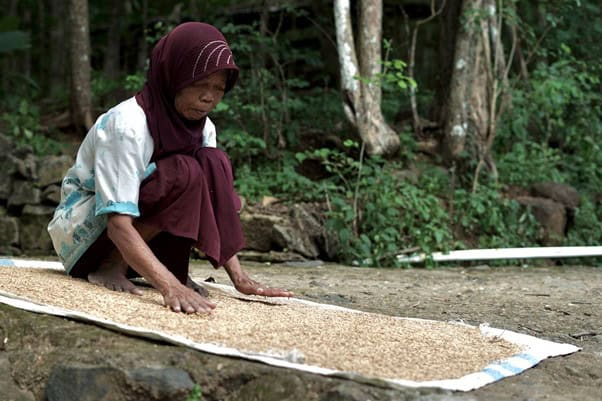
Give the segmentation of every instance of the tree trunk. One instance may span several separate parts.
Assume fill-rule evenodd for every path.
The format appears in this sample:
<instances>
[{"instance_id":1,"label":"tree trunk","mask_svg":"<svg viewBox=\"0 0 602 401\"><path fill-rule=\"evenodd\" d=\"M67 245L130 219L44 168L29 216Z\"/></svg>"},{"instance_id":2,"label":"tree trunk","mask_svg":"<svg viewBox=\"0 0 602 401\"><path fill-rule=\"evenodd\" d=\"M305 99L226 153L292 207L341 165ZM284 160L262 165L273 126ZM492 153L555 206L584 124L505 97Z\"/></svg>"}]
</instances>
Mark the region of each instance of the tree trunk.
<instances>
[{"instance_id":1,"label":"tree trunk","mask_svg":"<svg viewBox=\"0 0 602 401\"><path fill-rule=\"evenodd\" d=\"M472 18L463 23L459 23L456 38L453 67L449 88L446 116L444 127L444 158L449 161L457 158L464 150L469 130L474 130L475 127L470 125L470 93L476 60L475 41L475 23ZM482 5L482 0L463 0L459 17L468 16L473 9L480 9Z\"/></svg>"},{"instance_id":2,"label":"tree trunk","mask_svg":"<svg viewBox=\"0 0 602 401\"><path fill-rule=\"evenodd\" d=\"M140 71L144 71L145 69L148 56L148 44L146 36L146 32L148 21L148 0L141 0L142 24L142 33L141 37L138 42L139 43L137 61L137 69Z\"/></svg>"},{"instance_id":3,"label":"tree trunk","mask_svg":"<svg viewBox=\"0 0 602 401\"><path fill-rule=\"evenodd\" d=\"M341 85L344 96L344 108L349 121L356 126L362 139L366 144L367 151L371 154L390 154L396 152L399 148L399 136L385 123L381 109L381 88L379 84L374 82L381 70L382 0L362 0L360 6L360 25L359 45L360 63L358 64L351 21L350 0L335 0L334 5L337 44L341 76ZM364 79L357 80L358 75Z\"/></svg>"},{"instance_id":4,"label":"tree trunk","mask_svg":"<svg viewBox=\"0 0 602 401\"><path fill-rule=\"evenodd\" d=\"M433 104L432 117L438 122L439 126L444 126L447 116L446 114L449 109L446 104L449 98L451 78L453 70L454 56L454 50L456 42L456 35L459 30L462 0L448 0L445 7L442 12L442 16L439 20L440 24L439 42L438 49L438 58L437 63L439 67L436 79L436 86L435 99L440 99Z\"/></svg>"},{"instance_id":5,"label":"tree trunk","mask_svg":"<svg viewBox=\"0 0 602 401\"><path fill-rule=\"evenodd\" d=\"M48 85L50 97L56 97L63 89L67 81L66 76L66 65L65 60L68 56L65 50L65 25L62 20L66 11L64 0L49 0L50 15L52 16L49 31L50 40L49 41L49 50L50 56L48 60L49 64L48 68L49 70Z\"/></svg>"},{"instance_id":6,"label":"tree trunk","mask_svg":"<svg viewBox=\"0 0 602 401\"><path fill-rule=\"evenodd\" d=\"M111 12L109 22L109 27L106 46L104 54L104 60L103 71L106 78L113 81L119 79L121 65L120 60L121 50L120 52L121 40L121 26L120 22L122 18L124 1L122 0L112 0Z\"/></svg>"},{"instance_id":7,"label":"tree trunk","mask_svg":"<svg viewBox=\"0 0 602 401\"><path fill-rule=\"evenodd\" d=\"M460 25L456 40L454 63L445 129L445 155L450 162L458 158L465 149L475 161L477 165L474 175L473 190L476 190L481 172L486 167L496 180L497 170L491 152L496 133L497 123L509 100L508 67L512 63L516 42L515 38L507 61L502 42L502 10L498 10L496 0L463 0L462 14L467 22Z\"/></svg>"},{"instance_id":8,"label":"tree trunk","mask_svg":"<svg viewBox=\"0 0 602 401\"><path fill-rule=\"evenodd\" d=\"M70 44L71 84L71 104L72 122L80 130L83 126L87 131L93 124L91 105L91 74L89 33L88 0L69 0L69 7L71 31Z\"/></svg>"}]
</instances>

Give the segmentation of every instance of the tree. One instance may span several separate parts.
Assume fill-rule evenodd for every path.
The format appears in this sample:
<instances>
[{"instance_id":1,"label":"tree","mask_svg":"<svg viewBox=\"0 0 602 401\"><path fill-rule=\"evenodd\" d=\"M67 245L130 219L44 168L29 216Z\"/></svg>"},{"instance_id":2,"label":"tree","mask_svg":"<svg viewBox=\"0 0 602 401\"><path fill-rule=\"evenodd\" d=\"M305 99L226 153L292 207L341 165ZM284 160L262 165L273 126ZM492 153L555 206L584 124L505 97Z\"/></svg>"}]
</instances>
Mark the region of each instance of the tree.
<instances>
[{"instance_id":1,"label":"tree","mask_svg":"<svg viewBox=\"0 0 602 401\"><path fill-rule=\"evenodd\" d=\"M84 126L87 131L93 124L92 111L91 86L91 76L89 24L88 8L88 4L87 0L70 0L69 5L69 12L71 29L70 44L71 84L71 112L73 124L80 129Z\"/></svg>"},{"instance_id":2,"label":"tree","mask_svg":"<svg viewBox=\"0 0 602 401\"><path fill-rule=\"evenodd\" d=\"M359 43L359 65L355 47L349 0L335 0L334 5L337 44L341 77L341 84L344 97L344 107L347 118L355 126L366 145L367 153L380 155L395 153L400 147L399 137L384 120L381 109L381 87L376 80L381 72L382 64L381 54L382 22L382 0L360 0Z\"/></svg>"},{"instance_id":3,"label":"tree","mask_svg":"<svg viewBox=\"0 0 602 401\"><path fill-rule=\"evenodd\" d=\"M456 37L454 60L447 104L446 120L444 126L444 154L452 164L467 149L476 162L473 184L473 191L477 188L479 176L484 167L488 168L494 178L497 179L497 169L491 151L496 133L497 123L509 100L508 74L515 48L515 39L507 61L502 42L502 21L503 13L501 0L462 0L461 19Z\"/></svg>"}]
</instances>

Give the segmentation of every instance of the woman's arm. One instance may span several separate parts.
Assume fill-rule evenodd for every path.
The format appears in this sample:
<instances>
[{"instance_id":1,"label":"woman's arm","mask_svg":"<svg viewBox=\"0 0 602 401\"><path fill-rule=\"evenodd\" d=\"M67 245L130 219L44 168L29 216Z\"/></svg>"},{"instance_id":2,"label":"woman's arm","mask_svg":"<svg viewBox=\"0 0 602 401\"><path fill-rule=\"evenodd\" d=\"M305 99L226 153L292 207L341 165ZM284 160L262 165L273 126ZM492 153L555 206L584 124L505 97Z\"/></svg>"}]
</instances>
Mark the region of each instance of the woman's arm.
<instances>
[{"instance_id":1,"label":"woman's arm","mask_svg":"<svg viewBox=\"0 0 602 401\"><path fill-rule=\"evenodd\" d=\"M107 231L109 237L119 250L125 262L144 278L163 295L165 305L177 312L182 311L188 313L207 313L216 308L214 304L191 289L180 283L172 273L158 260L134 225L132 215L111 214L108 218Z\"/></svg>"}]
</instances>

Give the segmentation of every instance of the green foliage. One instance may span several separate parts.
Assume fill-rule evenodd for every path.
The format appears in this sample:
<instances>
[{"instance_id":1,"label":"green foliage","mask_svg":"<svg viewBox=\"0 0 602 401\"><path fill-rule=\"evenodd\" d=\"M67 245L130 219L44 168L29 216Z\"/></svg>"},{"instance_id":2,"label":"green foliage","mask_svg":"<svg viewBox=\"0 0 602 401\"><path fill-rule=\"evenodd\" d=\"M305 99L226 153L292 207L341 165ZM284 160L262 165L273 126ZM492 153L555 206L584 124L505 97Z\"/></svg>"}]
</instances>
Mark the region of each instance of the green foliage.
<instances>
[{"instance_id":1,"label":"green foliage","mask_svg":"<svg viewBox=\"0 0 602 401\"><path fill-rule=\"evenodd\" d=\"M253 202L261 200L265 196L272 196L288 200L305 201L321 200L323 193L319 184L301 175L296 172L297 162L293 157L283 157L282 159L274 161L271 163L263 163L254 168L248 164L244 164L236 169L236 173L235 186L240 194L249 200Z\"/></svg>"},{"instance_id":2,"label":"green foliage","mask_svg":"<svg viewBox=\"0 0 602 401\"><path fill-rule=\"evenodd\" d=\"M496 151L498 153L500 176L503 181L514 184L528 184L536 181L551 180L569 182L588 191L596 191L602 184L602 178L599 168L602 163L599 141L602 136L602 95L599 90L602 65L587 65L575 59L570 48L562 44L562 58L548 65L540 63L533 72L528 84L513 91L513 111L506 115L500 126Z\"/></svg>"},{"instance_id":3,"label":"green foliage","mask_svg":"<svg viewBox=\"0 0 602 401\"><path fill-rule=\"evenodd\" d=\"M321 58L317 51L311 48L300 48L292 46L289 38L283 35L276 40L268 35L261 33L257 25L240 25L226 24L221 28L226 36L236 37L236 41L230 43L232 50L237 56L236 61L241 70L240 84L236 86L232 92L227 94L224 100L229 107L221 116L226 121L238 125L242 130L262 139L265 143L267 151L285 146L294 146L298 143L299 133L306 127L320 127L326 131L330 130L343 116L339 95L337 91L327 88L309 88L310 83L307 79L289 74L290 67L299 64L312 64L312 68L320 68ZM320 80L317 75L313 80Z\"/></svg>"},{"instance_id":4,"label":"green foliage","mask_svg":"<svg viewBox=\"0 0 602 401\"><path fill-rule=\"evenodd\" d=\"M539 239L539 225L528 209L520 205L516 201L502 198L499 189L482 185L475 194L464 189L458 189L454 191L453 198L455 213L451 222L462 232L462 237L478 239L478 243L470 245L483 248L536 246Z\"/></svg>"},{"instance_id":5,"label":"green foliage","mask_svg":"<svg viewBox=\"0 0 602 401\"><path fill-rule=\"evenodd\" d=\"M497 164L500 176L504 183L526 187L535 182L552 181L563 182L563 176L560 171L562 163L562 154L556 149L550 148L549 146L527 141L522 143L518 142L513 145L511 150L499 156Z\"/></svg>"},{"instance_id":6,"label":"green foliage","mask_svg":"<svg viewBox=\"0 0 602 401\"><path fill-rule=\"evenodd\" d=\"M201 387L197 384L195 384L186 399L186 401L203 401L204 399L202 393Z\"/></svg>"},{"instance_id":7,"label":"green foliage","mask_svg":"<svg viewBox=\"0 0 602 401\"><path fill-rule=\"evenodd\" d=\"M109 107L116 103L116 99L113 98L112 93L120 87L120 83L115 80L109 79L105 77L103 73L98 71L93 71L92 74L91 87L93 100L95 104L97 104L104 108L105 107Z\"/></svg>"},{"instance_id":8,"label":"green foliage","mask_svg":"<svg viewBox=\"0 0 602 401\"><path fill-rule=\"evenodd\" d=\"M133 74L128 75L125 77L124 86L125 89L130 92L136 92L140 91L143 87L146 80L146 75L142 72L138 72Z\"/></svg>"},{"instance_id":9,"label":"green foliage","mask_svg":"<svg viewBox=\"0 0 602 401\"><path fill-rule=\"evenodd\" d=\"M329 206L326 228L337 234L341 259L346 262L364 266L399 266L396 256L400 250L417 245L426 252L447 248L452 238L447 223L447 217L444 209L438 198L419 187L397 177L395 171L400 166L388 164L376 156L366 160L355 158L342 151L330 149L319 149L305 154L297 154L297 158L301 160L307 157L320 159L325 167L333 176L322 183ZM346 140L345 145L351 151L360 147L356 142Z\"/></svg>"},{"instance_id":10,"label":"green foliage","mask_svg":"<svg viewBox=\"0 0 602 401\"><path fill-rule=\"evenodd\" d=\"M586 197L582 201L575 213L573 227L569 232L566 241L567 245L594 246L598 246L602 241L602 214L600 206L590 199Z\"/></svg>"},{"instance_id":11,"label":"green foliage","mask_svg":"<svg viewBox=\"0 0 602 401\"><path fill-rule=\"evenodd\" d=\"M61 153L62 147L60 143L44 136L40 121L39 111L38 107L24 99L22 99L17 108L9 111L2 115L2 121L7 125L7 130L6 134L18 144L31 146L35 154L42 155Z\"/></svg>"}]
</instances>

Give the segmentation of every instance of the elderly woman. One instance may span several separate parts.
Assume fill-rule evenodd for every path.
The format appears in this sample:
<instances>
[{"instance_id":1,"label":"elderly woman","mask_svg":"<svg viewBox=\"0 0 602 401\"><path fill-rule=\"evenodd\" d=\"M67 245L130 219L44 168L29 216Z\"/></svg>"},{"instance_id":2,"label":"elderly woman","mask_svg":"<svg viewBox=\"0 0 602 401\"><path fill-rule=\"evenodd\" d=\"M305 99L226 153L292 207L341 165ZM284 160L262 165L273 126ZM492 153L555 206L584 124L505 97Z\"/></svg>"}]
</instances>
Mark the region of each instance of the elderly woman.
<instances>
[{"instance_id":1,"label":"elderly woman","mask_svg":"<svg viewBox=\"0 0 602 401\"><path fill-rule=\"evenodd\" d=\"M265 288L253 280L242 270L236 254L245 245L239 218L240 201L234 190L232 169L227 155L216 147L216 130L208 115L235 84L239 74L232 53L223 35L212 25L191 21L178 26L159 41L153 50L146 85L136 96L124 101L100 116L81 144L74 166L68 170L62 185L62 198L48 227L55 249L69 274L113 290L142 294L128 278L142 276L163 295L165 304L174 311L208 313L216 306L206 298L206 292L191 281L188 274L190 250L193 245L204 253L215 268L223 266L237 289L243 293L267 296L293 296L288 290Z\"/></svg>"}]
</instances>

